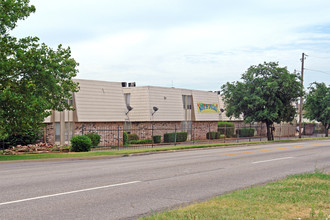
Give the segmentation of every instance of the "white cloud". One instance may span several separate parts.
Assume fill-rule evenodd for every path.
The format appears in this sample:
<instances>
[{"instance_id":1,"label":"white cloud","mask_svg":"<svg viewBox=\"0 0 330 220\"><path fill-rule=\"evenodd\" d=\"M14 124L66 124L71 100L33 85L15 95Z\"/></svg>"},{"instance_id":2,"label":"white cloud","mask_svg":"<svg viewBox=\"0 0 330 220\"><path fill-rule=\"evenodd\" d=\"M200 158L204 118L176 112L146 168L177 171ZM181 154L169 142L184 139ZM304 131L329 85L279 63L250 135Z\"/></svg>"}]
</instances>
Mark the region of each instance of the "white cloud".
<instances>
[{"instance_id":1,"label":"white cloud","mask_svg":"<svg viewBox=\"0 0 330 220\"><path fill-rule=\"evenodd\" d=\"M27 20L19 23L19 28L14 33L19 36L32 35L40 36L41 40L53 46L61 43L71 46L74 58L80 63L80 72L78 77L113 81L137 81L139 85L152 85L171 86L173 81L174 86L210 90L214 90L227 81L239 80L241 75L251 65L255 65L267 61L279 61L281 66L288 66L289 70L300 69L300 60L301 52L305 52L310 55L305 64L317 69L330 72L330 65L327 59L312 59L312 57L330 57L329 45L330 24L329 1L324 0L306 1L286 1L282 0L274 1L225 1L205 0L183 1L166 0L153 1L145 0L137 1L133 0L113 1L102 0L95 2L84 0L79 1L73 0L68 1L60 0L31 0L37 7L37 13ZM314 81L316 76L325 82L329 83L329 75L314 72ZM307 84L309 79L307 74Z\"/></svg>"}]
</instances>

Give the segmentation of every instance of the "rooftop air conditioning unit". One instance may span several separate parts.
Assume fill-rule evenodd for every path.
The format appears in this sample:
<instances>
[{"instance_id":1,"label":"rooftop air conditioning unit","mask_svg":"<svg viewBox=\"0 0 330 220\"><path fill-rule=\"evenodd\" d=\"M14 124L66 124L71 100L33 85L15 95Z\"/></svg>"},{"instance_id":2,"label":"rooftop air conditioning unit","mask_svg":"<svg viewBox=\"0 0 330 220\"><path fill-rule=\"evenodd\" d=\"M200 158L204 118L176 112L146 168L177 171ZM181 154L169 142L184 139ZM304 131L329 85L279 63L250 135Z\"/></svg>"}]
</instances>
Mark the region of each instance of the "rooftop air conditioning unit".
<instances>
[{"instance_id":1,"label":"rooftop air conditioning unit","mask_svg":"<svg viewBox=\"0 0 330 220\"><path fill-rule=\"evenodd\" d=\"M130 82L129 84L128 82L128 87L136 87L136 83L134 82Z\"/></svg>"}]
</instances>

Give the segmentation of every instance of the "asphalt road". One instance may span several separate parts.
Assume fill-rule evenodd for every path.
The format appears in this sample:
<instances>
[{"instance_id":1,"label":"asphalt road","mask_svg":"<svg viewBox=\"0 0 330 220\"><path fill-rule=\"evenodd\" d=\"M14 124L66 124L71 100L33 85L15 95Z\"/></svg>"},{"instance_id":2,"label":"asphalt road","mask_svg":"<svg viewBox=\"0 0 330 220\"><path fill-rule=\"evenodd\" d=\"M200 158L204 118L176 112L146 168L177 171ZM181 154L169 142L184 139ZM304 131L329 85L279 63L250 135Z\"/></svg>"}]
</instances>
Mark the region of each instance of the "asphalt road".
<instances>
[{"instance_id":1,"label":"asphalt road","mask_svg":"<svg viewBox=\"0 0 330 220\"><path fill-rule=\"evenodd\" d=\"M156 211L179 206L202 200L234 190L279 179L291 174L315 171L316 169L330 171L330 140L320 140L290 143L279 143L222 148L215 148L173 152L160 153L148 155L116 158L111 159L62 161L52 162L31 162L0 164L0 219L121 219L135 219L142 215L147 215Z\"/></svg>"}]
</instances>

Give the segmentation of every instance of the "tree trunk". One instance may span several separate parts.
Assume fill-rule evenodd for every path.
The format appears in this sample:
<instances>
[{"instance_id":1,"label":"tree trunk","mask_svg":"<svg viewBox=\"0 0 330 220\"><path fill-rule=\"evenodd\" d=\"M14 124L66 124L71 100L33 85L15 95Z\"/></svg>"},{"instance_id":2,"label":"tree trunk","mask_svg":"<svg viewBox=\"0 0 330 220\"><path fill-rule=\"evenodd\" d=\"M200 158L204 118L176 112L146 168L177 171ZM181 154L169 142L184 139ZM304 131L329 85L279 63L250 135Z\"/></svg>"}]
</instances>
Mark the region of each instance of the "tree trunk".
<instances>
[{"instance_id":1,"label":"tree trunk","mask_svg":"<svg viewBox=\"0 0 330 220\"><path fill-rule=\"evenodd\" d=\"M266 121L267 131L267 137L268 141L272 141L274 140L273 131L274 130L273 127L273 123L267 122Z\"/></svg>"},{"instance_id":2,"label":"tree trunk","mask_svg":"<svg viewBox=\"0 0 330 220\"><path fill-rule=\"evenodd\" d=\"M329 129L330 125L328 124L329 125L325 124L324 128L325 126L325 137L328 137L329 131Z\"/></svg>"}]
</instances>

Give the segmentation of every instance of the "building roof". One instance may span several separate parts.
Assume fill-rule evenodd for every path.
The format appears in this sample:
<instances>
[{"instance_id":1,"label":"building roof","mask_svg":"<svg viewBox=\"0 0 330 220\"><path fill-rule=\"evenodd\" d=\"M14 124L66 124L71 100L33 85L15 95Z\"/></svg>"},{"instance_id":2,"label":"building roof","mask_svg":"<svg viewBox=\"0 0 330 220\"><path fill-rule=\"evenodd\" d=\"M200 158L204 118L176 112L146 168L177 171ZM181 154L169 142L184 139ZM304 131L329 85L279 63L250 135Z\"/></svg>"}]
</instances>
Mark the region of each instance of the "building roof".
<instances>
[{"instance_id":1,"label":"building roof","mask_svg":"<svg viewBox=\"0 0 330 220\"><path fill-rule=\"evenodd\" d=\"M124 99L123 90L120 82L112 82L78 79L74 79L74 81L79 83L80 88L79 92L75 93L74 96L76 112L77 122L111 122L124 121L126 117L125 113L126 111L126 107Z\"/></svg>"},{"instance_id":2,"label":"building roof","mask_svg":"<svg viewBox=\"0 0 330 220\"><path fill-rule=\"evenodd\" d=\"M221 120L221 115L219 109L224 107L220 105L217 93L206 91L164 87L151 86L133 87L122 87L122 82L113 82L79 79L74 79L74 82L78 82L80 88L79 92L73 94L75 112L65 115L65 121L71 120L77 122L122 122L127 121L136 122L159 121L217 121ZM54 112L52 117L45 118L45 122L59 122L60 117L58 112ZM189 108L184 108L183 96L190 96L192 102ZM130 94L130 103L128 103L133 109L128 112L124 94ZM158 111L153 114L154 110L153 107L157 107Z\"/></svg>"},{"instance_id":3,"label":"building roof","mask_svg":"<svg viewBox=\"0 0 330 220\"><path fill-rule=\"evenodd\" d=\"M129 106L133 107L133 110L129 112L128 116L130 121L185 121L185 110L183 106L183 95L188 95L192 96L192 121L219 121L219 106L217 94L212 92L196 90L150 86L144 86L142 87L130 87L124 88L124 93L131 94ZM199 112L198 105L202 103L207 104L215 104L217 107L217 111L213 112ZM153 111L153 107L157 107L158 111L152 115Z\"/></svg>"}]
</instances>

